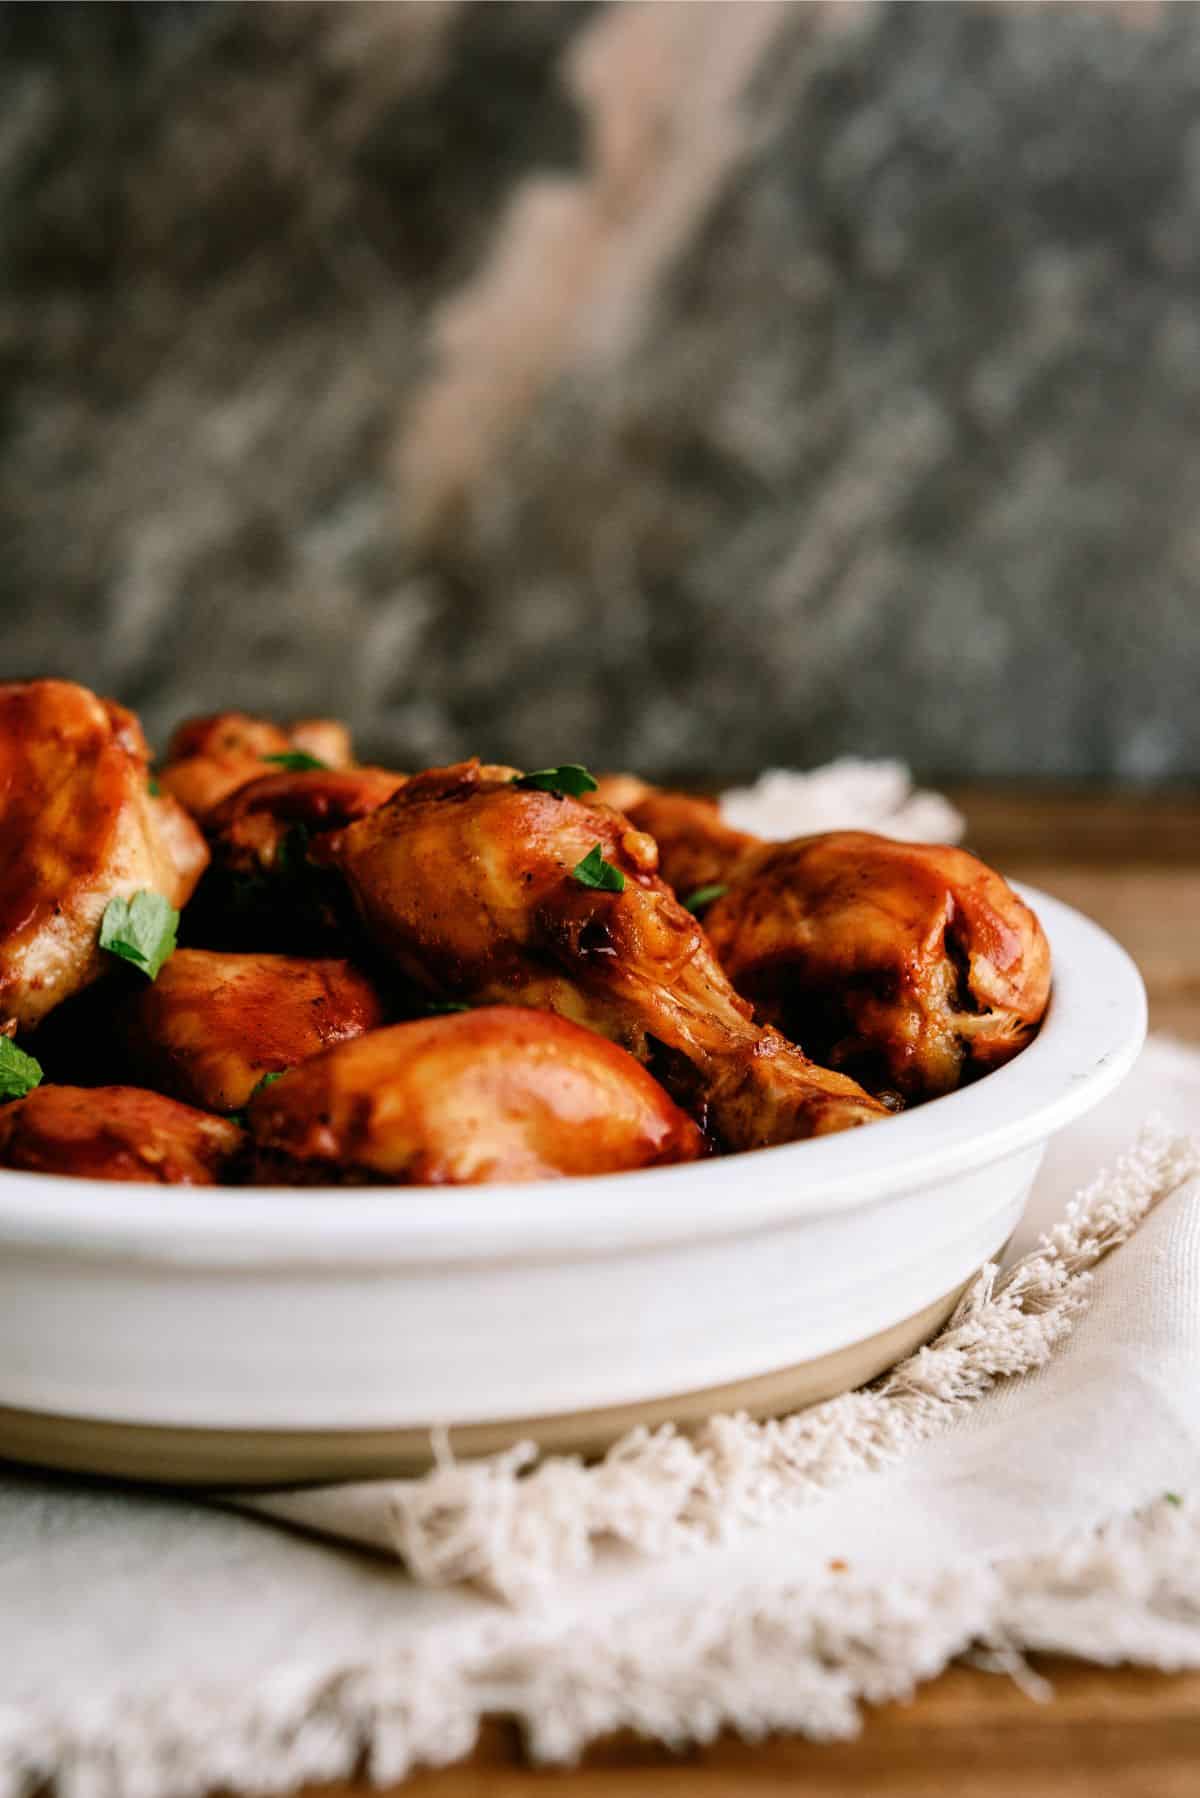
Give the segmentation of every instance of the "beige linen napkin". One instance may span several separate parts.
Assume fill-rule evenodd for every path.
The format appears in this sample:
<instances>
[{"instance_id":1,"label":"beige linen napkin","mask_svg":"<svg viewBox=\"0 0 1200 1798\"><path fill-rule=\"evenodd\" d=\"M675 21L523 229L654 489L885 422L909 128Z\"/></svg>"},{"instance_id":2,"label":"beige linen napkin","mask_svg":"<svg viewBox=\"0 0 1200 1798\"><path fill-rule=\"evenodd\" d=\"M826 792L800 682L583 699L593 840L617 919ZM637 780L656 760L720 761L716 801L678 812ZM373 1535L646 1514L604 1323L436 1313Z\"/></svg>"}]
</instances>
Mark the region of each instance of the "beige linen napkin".
<instances>
[{"instance_id":1,"label":"beige linen napkin","mask_svg":"<svg viewBox=\"0 0 1200 1798\"><path fill-rule=\"evenodd\" d=\"M257 1501L311 1527L384 1547L373 1554L233 1509L16 1473L0 1476L0 1796L22 1798L50 1777L77 1798L184 1798L219 1786L266 1791L349 1772L362 1756L378 1781L467 1753L480 1715L503 1710L520 1718L535 1755L570 1757L601 1732L624 1725L671 1743L705 1739L726 1723L753 1735L778 1726L830 1737L854 1731L860 1703L904 1693L968 1650L1021 1673L1020 1651L1042 1647L1169 1667L1200 1664L1200 1155L1187 1134L1200 1123L1200 1053L1153 1041L1119 1096L1056 1144L1038 1183L1015 1265L984 1274L940 1338L874 1387L773 1425L718 1419L691 1441L662 1432L632 1440L594 1469L555 1459L522 1476L511 1458L439 1470L422 1482L379 1482Z\"/></svg>"}]
</instances>

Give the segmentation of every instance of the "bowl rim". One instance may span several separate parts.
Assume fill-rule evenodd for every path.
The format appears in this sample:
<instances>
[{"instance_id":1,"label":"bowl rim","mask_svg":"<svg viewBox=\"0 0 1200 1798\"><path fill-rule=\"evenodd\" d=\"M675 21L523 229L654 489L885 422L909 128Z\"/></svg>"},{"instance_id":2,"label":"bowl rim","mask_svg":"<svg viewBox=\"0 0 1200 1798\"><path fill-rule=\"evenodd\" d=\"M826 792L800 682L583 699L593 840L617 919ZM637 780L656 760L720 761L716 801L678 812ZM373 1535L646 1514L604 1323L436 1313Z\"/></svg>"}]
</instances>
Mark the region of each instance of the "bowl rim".
<instances>
[{"instance_id":1,"label":"bowl rim","mask_svg":"<svg viewBox=\"0 0 1200 1798\"><path fill-rule=\"evenodd\" d=\"M1106 1098L1131 1069L1146 1035L1146 993L1130 956L1092 920L1034 887L1013 883L1038 912L1050 942L1054 972L1050 1008L1037 1038L1013 1060L969 1086L869 1128L687 1164L551 1181L455 1187L172 1187L0 1170L0 1248L182 1264L285 1270L291 1267L364 1270L630 1252L684 1239L734 1235L870 1205L991 1163L1043 1141Z\"/></svg>"}]
</instances>

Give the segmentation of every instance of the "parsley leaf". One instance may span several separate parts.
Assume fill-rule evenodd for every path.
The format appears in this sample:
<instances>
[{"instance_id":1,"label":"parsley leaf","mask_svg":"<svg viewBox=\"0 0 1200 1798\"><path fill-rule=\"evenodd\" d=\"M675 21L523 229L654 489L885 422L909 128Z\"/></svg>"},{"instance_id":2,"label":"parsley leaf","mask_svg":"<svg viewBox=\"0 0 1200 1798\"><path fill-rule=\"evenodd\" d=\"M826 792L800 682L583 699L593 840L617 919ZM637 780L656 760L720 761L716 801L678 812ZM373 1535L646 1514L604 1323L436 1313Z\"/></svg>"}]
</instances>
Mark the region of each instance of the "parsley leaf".
<instances>
[{"instance_id":1,"label":"parsley leaf","mask_svg":"<svg viewBox=\"0 0 1200 1798\"><path fill-rule=\"evenodd\" d=\"M256 1083L248 1097L248 1102L261 1092L283 1077L288 1070L271 1071L264 1073Z\"/></svg>"},{"instance_id":2,"label":"parsley leaf","mask_svg":"<svg viewBox=\"0 0 1200 1798\"><path fill-rule=\"evenodd\" d=\"M597 789L598 782L584 766L577 764L565 764L560 766L534 771L515 778L512 783L518 788L540 790L578 797Z\"/></svg>"},{"instance_id":3,"label":"parsley leaf","mask_svg":"<svg viewBox=\"0 0 1200 1798\"><path fill-rule=\"evenodd\" d=\"M604 859L601 844L597 842L589 853L572 869L572 878L584 887L613 892L623 892L625 885L625 877L622 871Z\"/></svg>"},{"instance_id":4,"label":"parsley leaf","mask_svg":"<svg viewBox=\"0 0 1200 1798\"><path fill-rule=\"evenodd\" d=\"M305 751L292 750L264 756L260 758L265 762L275 765L286 771L296 772L307 771L326 771L328 767L327 763Z\"/></svg>"},{"instance_id":5,"label":"parsley leaf","mask_svg":"<svg viewBox=\"0 0 1200 1798\"><path fill-rule=\"evenodd\" d=\"M1183 1502L1182 1497L1177 1492L1167 1491L1164 1495L1165 1501L1175 1507L1181 1507Z\"/></svg>"},{"instance_id":6,"label":"parsley leaf","mask_svg":"<svg viewBox=\"0 0 1200 1798\"><path fill-rule=\"evenodd\" d=\"M727 884L713 883L697 888L681 901L687 910L695 914L724 895L728 890Z\"/></svg>"},{"instance_id":7,"label":"parsley leaf","mask_svg":"<svg viewBox=\"0 0 1200 1798\"><path fill-rule=\"evenodd\" d=\"M161 796L161 788L159 783L153 774L148 776L147 785L147 789L150 796L155 797Z\"/></svg>"},{"instance_id":8,"label":"parsley leaf","mask_svg":"<svg viewBox=\"0 0 1200 1798\"><path fill-rule=\"evenodd\" d=\"M140 889L129 899L114 896L104 911L100 931L100 947L117 957L129 961L153 981L176 947L176 935L180 914L162 894Z\"/></svg>"},{"instance_id":9,"label":"parsley leaf","mask_svg":"<svg viewBox=\"0 0 1200 1798\"><path fill-rule=\"evenodd\" d=\"M43 1076L43 1070L36 1059L20 1049L8 1037L0 1037L0 1102L23 1097L40 1083Z\"/></svg>"},{"instance_id":10,"label":"parsley leaf","mask_svg":"<svg viewBox=\"0 0 1200 1798\"><path fill-rule=\"evenodd\" d=\"M259 1093L283 1077L284 1073L291 1070L284 1070L264 1073L256 1083L247 1096L246 1103L247 1107ZM231 1112L229 1116L231 1121L245 1128L248 1122L246 1109L244 1107Z\"/></svg>"},{"instance_id":11,"label":"parsley leaf","mask_svg":"<svg viewBox=\"0 0 1200 1798\"><path fill-rule=\"evenodd\" d=\"M469 1003L451 1000L431 1001L426 1005L426 1016L436 1016L470 1011L473 1007Z\"/></svg>"}]
</instances>

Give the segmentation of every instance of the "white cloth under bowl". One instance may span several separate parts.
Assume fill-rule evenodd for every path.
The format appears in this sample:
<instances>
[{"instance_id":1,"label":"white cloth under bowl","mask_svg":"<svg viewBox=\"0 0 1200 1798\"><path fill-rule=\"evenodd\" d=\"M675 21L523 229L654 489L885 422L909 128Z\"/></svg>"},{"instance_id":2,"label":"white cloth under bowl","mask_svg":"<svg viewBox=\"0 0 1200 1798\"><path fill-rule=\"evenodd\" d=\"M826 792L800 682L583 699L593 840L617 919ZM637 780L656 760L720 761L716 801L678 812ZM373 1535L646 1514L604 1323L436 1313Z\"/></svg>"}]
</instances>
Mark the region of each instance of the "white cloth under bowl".
<instances>
[{"instance_id":1,"label":"white cloth under bowl","mask_svg":"<svg viewBox=\"0 0 1200 1798\"><path fill-rule=\"evenodd\" d=\"M1023 1678L1022 1650L1043 1648L1169 1667L1200 1666L1200 1150L1200 1053L1153 1040L1118 1097L1053 1145L1008 1269L983 1276L940 1338L875 1387L772 1425L717 1419L691 1441L664 1431L627 1442L594 1469L557 1458L522 1473L521 1456L443 1467L423 1481L383 1482L252 1501L255 1512L14 1472L0 1477L0 1798L17 1798L53 1778L70 1798L188 1798L218 1787L264 1791L349 1773L361 1760L380 1782L467 1753L482 1714L516 1714L536 1755L569 1758L602 1732L627 1725L669 1743L706 1739L727 1723L753 1735L778 1727L837 1737L857 1728L860 1703L905 1693L961 1653L984 1653ZM268 1511L328 1536L280 1527Z\"/></svg>"}]
</instances>

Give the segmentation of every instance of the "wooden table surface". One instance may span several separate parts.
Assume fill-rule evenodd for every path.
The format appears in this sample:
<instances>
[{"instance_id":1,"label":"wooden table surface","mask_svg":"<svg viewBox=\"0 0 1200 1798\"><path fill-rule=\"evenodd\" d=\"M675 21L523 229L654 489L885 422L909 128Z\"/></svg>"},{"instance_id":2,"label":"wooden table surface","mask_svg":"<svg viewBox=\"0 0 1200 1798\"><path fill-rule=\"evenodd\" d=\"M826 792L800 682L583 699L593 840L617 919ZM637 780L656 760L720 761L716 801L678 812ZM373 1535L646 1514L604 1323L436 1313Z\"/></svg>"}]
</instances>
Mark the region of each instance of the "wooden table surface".
<instances>
[{"instance_id":1,"label":"wooden table surface","mask_svg":"<svg viewBox=\"0 0 1200 1798\"><path fill-rule=\"evenodd\" d=\"M406 1798L553 1798L727 1798L784 1788L820 1798L887 1792L890 1798L1094 1798L1195 1798L1200 1791L1200 1674L1168 1676L1133 1668L1109 1670L1045 1659L1036 1665L1053 1683L1054 1699L1037 1704L1003 1677L958 1667L921 1689L913 1701L871 1711L858 1740L825 1746L789 1736L749 1745L728 1734L706 1749L678 1756L625 1737L597 1745L575 1770L533 1769L523 1763L515 1731L501 1721L487 1725L473 1758L445 1772L418 1775L402 1788ZM1200 797L1107 797L993 791L956 794L968 818L968 845L1012 876L1039 886L1087 912L1121 940L1138 961L1149 989L1152 1027L1200 1043ZM327 1798L366 1798L368 1787L322 1787Z\"/></svg>"}]
</instances>

